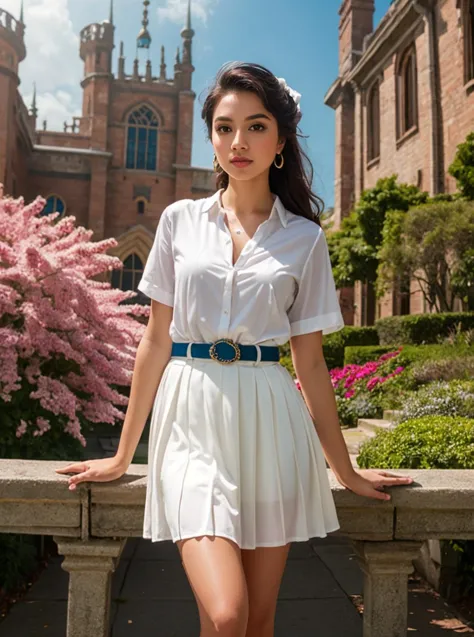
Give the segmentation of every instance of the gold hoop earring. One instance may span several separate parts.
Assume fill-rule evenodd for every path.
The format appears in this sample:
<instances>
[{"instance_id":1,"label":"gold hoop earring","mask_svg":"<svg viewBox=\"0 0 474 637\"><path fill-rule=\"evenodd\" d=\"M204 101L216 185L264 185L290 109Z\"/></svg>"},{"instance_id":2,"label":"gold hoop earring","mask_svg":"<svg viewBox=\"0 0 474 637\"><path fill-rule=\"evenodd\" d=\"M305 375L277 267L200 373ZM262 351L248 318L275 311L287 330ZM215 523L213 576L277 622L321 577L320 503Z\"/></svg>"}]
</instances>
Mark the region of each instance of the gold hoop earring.
<instances>
[{"instance_id":1,"label":"gold hoop earring","mask_svg":"<svg viewBox=\"0 0 474 637\"><path fill-rule=\"evenodd\" d=\"M275 167L278 169L280 169L283 167L284 163L284 158L283 154L280 153L281 161L279 165L276 162L276 158L277 156L278 158L278 153L277 155L275 158L274 163L273 161Z\"/></svg>"},{"instance_id":2,"label":"gold hoop earring","mask_svg":"<svg viewBox=\"0 0 474 637\"><path fill-rule=\"evenodd\" d=\"M216 155L214 155L213 164L213 166L214 172L218 172L221 170L222 170L218 162Z\"/></svg>"}]
</instances>

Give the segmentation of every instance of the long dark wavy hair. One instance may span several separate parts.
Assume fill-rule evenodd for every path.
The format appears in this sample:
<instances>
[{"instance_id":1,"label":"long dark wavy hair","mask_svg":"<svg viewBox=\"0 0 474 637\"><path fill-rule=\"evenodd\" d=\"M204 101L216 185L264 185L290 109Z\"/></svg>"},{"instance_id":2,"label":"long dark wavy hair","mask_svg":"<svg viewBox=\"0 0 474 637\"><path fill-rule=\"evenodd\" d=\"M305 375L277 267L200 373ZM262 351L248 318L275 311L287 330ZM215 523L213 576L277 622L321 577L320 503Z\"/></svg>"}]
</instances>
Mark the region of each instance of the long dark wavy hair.
<instances>
[{"instance_id":1,"label":"long dark wavy hair","mask_svg":"<svg viewBox=\"0 0 474 637\"><path fill-rule=\"evenodd\" d=\"M202 117L206 124L209 140L212 140L212 124L214 111L219 100L227 93L233 91L247 91L256 94L261 100L265 107L277 120L279 135L287 141L282 152L285 160L283 168L278 169L272 164L269 175L270 191L279 197L286 209L295 214L306 218L320 225L320 217L324 209L324 201L311 190L314 170L310 160L301 147L298 138L303 136L298 132L298 125L302 115L295 102L273 73L259 64L239 62L231 62L222 66L203 104ZM216 180L217 188L228 188L229 176L219 165Z\"/></svg>"}]
</instances>

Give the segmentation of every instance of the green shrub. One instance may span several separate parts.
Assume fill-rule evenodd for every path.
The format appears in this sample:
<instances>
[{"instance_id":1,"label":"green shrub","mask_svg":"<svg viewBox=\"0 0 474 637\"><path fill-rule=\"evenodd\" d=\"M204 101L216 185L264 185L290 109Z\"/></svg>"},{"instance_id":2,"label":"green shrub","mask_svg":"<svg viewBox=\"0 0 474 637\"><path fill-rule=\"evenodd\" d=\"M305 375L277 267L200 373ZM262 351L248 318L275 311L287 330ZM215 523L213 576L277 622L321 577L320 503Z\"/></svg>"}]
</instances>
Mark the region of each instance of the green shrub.
<instances>
[{"instance_id":1,"label":"green shrub","mask_svg":"<svg viewBox=\"0 0 474 637\"><path fill-rule=\"evenodd\" d=\"M468 380L474 378L474 356L468 356L464 357L455 357L446 359L422 361L413 365L411 373L414 380L419 385L439 380L447 381L454 380Z\"/></svg>"},{"instance_id":2,"label":"green shrub","mask_svg":"<svg viewBox=\"0 0 474 637\"><path fill-rule=\"evenodd\" d=\"M380 410L373 400L369 392L363 392L350 399L337 399L338 416L341 424L350 427L357 427L359 418L377 418L381 416Z\"/></svg>"},{"instance_id":3,"label":"green shrub","mask_svg":"<svg viewBox=\"0 0 474 637\"><path fill-rule=\"evenodd\" d=\"M344 366L344 351L347 346L371 346L379 344L377 330L373 327L359 327L347 326L337 332L324 336L323 341L323 347L324 355L328 369L332 369Z\"/></svg>"},{"instance_id":4,"label":"green shrub","mask_svg":"<svg viewBox=\"0 0 474 637\"><path fill-rule=\"evenodd\" d=\"M450 416L454 416L474 418L474 381L453 381L449 382L437 381L420 388L418 391L409 393L404 396L402 409L399 418L399 423L413 419L431 415Z\"/></svg>"},{"instance_id":5,"label":"green shrub","mask_svg":"<svg viewBox=\"0 0 474 637\"><path fill-rule=\"evenodd\" d=\"M293 378L296 378L296 374L294 368L291 356L285 355L287 356L282 356L280 359L280 364L284 367L286 368Z\"/></svg>"},{"instance_id":6,"label":"green shrub","mask_svg":"<svg viewBox=\"0 0 474 637\"><path fill-rule=\"evenodd\" d=\"M362 365L368 362L377 360L382 355L386 353L391 352L395 349L391 346L346 346L344 353L344 365L355 364Z\"/></svg>"},{"instance_id":7,"label":"green shrub","mask_svg":"<svg viewBox=\"0 0 474 637\"><path fill-rule=\"evenodd\" d=\"M456 325L460 324L462 330L469 330L474 328L474 312L442 313L396 316L379 319L375 325L381 345L424 344L437 343L441 337L448 337L451 331L456 329Z\"/></svg>"},{"instance_id":8,"label":"green shrub","mask_svg":"<svg viewBox=\"0 0 474 637\"><path fill-rule=\"evenodd\" d=\"M420 363L426 361L432 361L436 360L449 359L454 356L459 357L466 357L474 355L474 347L462 346L456 347L444 344L433 344L429 345L407 345L403 347L398 357L399 364L408 367L416 363Z\"/></svg>"},{"instance_id":9,"label":"green shrub","mask_svg":"<svg viewBox=\"0 0 474 637\"><path fill-rule=\"evenodd\" d=\"M414 392L416 388L416 384L411 375L410 369L406 369L405 371L395 377L391 378L381 385L378 385L371 393L371 401L378 409L376 417L382 418L383 410L400 410L403 406L407 395L410 395L410 392Z\"/></svg>"},{"instance_id":10,"label":"green shrub","mask_svg":"<svg viewBox=\"0 0 474 637\"><path fill-rule=\"evenodd\" d=\"M344 366L344 349L348 346L378 345L378 336L375 327L359 327L347 326L337 332L323 336L323 352L328 369L332 369ZM281 362L290 372L294 377L294 370L291 361L291 353L290 344L288 343L280 347Z\"/></svg>"},{"instance_id":11,"label":"green shrub","mask_svg":"<svg viewBox=\"0 0 474 637\"><path fill-rule=\"evenodd\" d=\"M437 416L424 416L426 417L409 420L396 426L393 430L378 432L375 437L362 444L357 460L359 467L364 468L397 469L401 468L418 469L474 469L474 419L459 417Z\"/></svg>"}]
</instances>

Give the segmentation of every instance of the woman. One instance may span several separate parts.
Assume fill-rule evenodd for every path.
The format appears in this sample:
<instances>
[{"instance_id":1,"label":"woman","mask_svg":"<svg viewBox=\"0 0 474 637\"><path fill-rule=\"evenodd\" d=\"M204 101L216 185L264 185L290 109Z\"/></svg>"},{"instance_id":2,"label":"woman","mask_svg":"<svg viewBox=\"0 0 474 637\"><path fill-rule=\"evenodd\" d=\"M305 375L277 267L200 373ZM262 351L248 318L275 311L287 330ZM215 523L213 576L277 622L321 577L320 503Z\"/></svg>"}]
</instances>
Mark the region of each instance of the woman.
<instances>
[{"instance_id":1,"label":"woman","mask_svg":"<svg viewBox=\"0 0 474 637\"><path fill-rule=\"evenodd\" d=\"M261 65L234 63L222 67L201 111L215 151L218 192L207 199L177 201L164 210L139 288L151 298L151 316L137 354L129 404L116 457L77 463L59 470L76 474L68 480L72 490L81 481L111 481L123 475L130 464L152 405L153 411L149 443L149 468L143 537L156 541L172 539L177 545L200 611L201 637L270 637L273 633L277 596L291 542L325 536L339 527L323 453L340 483L357 494L387 501L384 486L411 483L411 479L377 471L357 471L352 467L340 428L333 389L323 355L321 336L343 328L325 237L319 222L320 200L311 191L297 136L300 96ZM303 399L285 368L278 363L278 346L290 340L293 362L302 387Z\"/></svg>"}]
</instances>

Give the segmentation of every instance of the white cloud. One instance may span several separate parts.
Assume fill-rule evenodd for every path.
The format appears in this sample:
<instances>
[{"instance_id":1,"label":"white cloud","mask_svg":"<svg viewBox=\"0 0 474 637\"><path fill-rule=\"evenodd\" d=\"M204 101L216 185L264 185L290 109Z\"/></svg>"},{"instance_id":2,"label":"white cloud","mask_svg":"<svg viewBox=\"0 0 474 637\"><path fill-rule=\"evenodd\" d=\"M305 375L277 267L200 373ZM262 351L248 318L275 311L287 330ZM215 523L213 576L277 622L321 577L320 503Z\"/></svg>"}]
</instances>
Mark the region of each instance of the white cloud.
<instances>
[{"instance_id":1,"label":"white cloud","mask_svg":"<svg viewBox=\"0 0 474 637\"><path fill-rule=\"evenodd\" d=\"M72 116L78 114L80 109L81 95L78 79L82 73L82 62L79 57L79 38L73 28L68 6L68 0L25 0L25 40L27 56L20 66L21 91L28 108L31 104L32 86L36 81L38 94L39 121L48 119L48 130L62 130L64 119L70 121ZM20 11L20 0L0 0L0 6L18 18ZM64 87L69 93L64 92Z\"/></svg>"},{"instance_id":2,"label":"white cloud","mask_svg":"<svg viewBox=\"0 0 474 637\"><path fill-rule=\"evenodd\" d=\"M165 6L157 8L157 13L160 20L169 20L184 26L187 14L188 0L165 0ZM193 0L191 5L192 17L192 21L197 18L206 25L209 17L220 0Z\"/></svg>"},{"instance_id":3,"label":"white cloud","mask_svg":"<svg viewBox=\"0 0 474 637\"><path fill-rule=\"evenodd\" d=\"M64 122L72 125L72 116L81 116L81 108L76 102L75 98L68 92L60 89L54 92L46 92L38 95L37 101L38 113L38 118L37 125L38 129L43 129L43 120L47 120L47 130L63 130ZM32 99L32 93L24 96L26 104L30 106Z\"/></svg>"}]
</instances>

